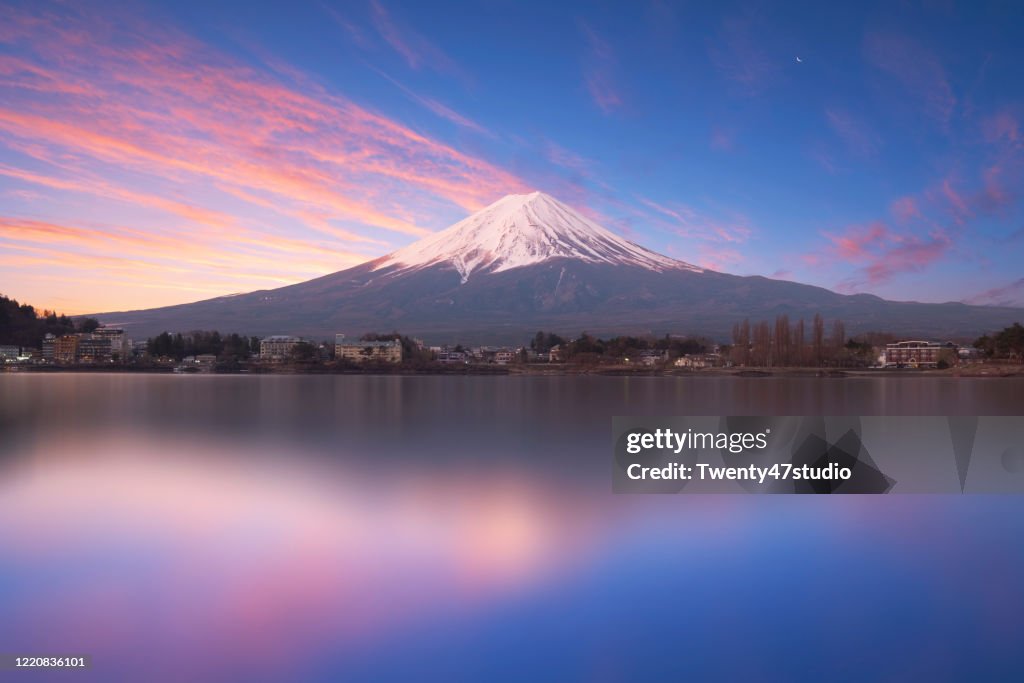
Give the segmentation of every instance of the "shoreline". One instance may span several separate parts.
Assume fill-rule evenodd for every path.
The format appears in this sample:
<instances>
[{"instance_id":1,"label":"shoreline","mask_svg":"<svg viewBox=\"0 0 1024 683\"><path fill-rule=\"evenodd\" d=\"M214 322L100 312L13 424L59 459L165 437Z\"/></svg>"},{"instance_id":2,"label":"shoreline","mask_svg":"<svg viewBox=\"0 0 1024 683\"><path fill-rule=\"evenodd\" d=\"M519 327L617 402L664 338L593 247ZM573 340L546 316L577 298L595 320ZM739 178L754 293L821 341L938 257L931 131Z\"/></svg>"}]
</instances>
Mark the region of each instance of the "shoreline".
<instances>
[{"instance_id":1,"label":"shoreline","mask_svg":"<svg viewBox=\"0 0 1024 683\"><path fill-rule=\"evenodd\" d=\"M942 369L820 368L789 367L783 368L656 368L621 365L594 366L561 364L458 365L348 367L341 368L329 365L310 365L282 364L233 369L176 372L174 367L92 366L43 366L21 365L0 366L0 373L147 374L202 375L333 375L414 376L572 376L645 377L724 377L753 378L793 377L831 379L877 377L952 377L991 378L1024 377L1024 364L982 364Z\"/></svg>"}]
</instances>

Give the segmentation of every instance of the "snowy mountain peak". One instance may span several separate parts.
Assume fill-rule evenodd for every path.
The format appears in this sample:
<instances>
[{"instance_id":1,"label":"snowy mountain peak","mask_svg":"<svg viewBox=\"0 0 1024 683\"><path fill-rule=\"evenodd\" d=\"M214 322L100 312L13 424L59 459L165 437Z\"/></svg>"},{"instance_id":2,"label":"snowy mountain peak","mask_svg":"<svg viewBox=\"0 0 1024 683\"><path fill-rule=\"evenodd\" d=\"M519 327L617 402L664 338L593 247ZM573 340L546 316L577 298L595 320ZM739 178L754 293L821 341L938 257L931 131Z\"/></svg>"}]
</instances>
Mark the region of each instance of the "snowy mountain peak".
<instances>
[{"instance_id":1,"label":"snowy mountain peak","mask_svg":"<svg viewBox=\"0 0 1024 683\"><path fill-rule=\"evenodd\" d=\"M538 191L529 194L509 195L444 230L422 239L380 259L373 270L395 267L400 271L448 263L459 272L464 283L475 272L499 272L558 258L570 258L588 262L636 266L655 271L678 269L701 271L697 267L653 252L620 237L550 196Z\"/></svg>"}]
</instances>

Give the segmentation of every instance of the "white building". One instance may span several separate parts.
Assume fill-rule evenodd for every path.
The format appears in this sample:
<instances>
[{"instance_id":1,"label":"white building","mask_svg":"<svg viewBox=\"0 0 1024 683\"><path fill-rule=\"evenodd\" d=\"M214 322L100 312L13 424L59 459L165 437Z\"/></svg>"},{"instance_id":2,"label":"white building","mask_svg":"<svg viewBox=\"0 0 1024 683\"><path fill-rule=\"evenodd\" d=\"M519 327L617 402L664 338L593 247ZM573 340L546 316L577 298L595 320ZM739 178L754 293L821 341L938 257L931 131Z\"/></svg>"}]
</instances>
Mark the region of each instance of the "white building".
<instances>
[{"instance_id":1,"label":"white building","mask_svg":"<svg viewBox=\"0 0 1024 683\"><path fill-rule=\"evenodd\" d=\"M110 353L115 356L122 358L127 350L126 345L126 340L123 329L119 328L100 327L92 332L92 339L107 339L110 343Z\"/></svg>"},{"instance_id":2,"label":"white building","mask_svg":"<svg viewBox=\"0 0 1024 683\"><path fill-rule=\"evenodd\" d=\"M260 356L261 360L281 360L288 359L297 345L304 341L299 337L284 335L273 335L260 340Z\"/></svg>"},{"instance_id":3,"label":"white building","mask_svg":"<svg viewBox=\"0 0 1024 683\"><path fill-rule=\"evenodd\" d=\"M402 346L400 340L370 341L364 341L358 340L346 341L344 334L337 334L335 340L335 357L339 360L343 359L354 363L375 362L398 363L402 362Z\"/></svg>"}]
</instances>

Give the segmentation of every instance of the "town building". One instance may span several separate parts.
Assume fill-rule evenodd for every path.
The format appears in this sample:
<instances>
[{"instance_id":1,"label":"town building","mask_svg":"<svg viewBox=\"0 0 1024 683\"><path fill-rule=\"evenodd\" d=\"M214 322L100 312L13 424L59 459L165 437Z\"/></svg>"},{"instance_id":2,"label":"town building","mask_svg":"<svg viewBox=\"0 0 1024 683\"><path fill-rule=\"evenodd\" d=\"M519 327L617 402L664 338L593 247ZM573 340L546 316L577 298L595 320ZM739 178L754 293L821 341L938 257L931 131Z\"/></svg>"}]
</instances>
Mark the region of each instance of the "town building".
<instances>
[{"instance_id":1,"label":"town building","mask_svg":"<svg viewBox=\"0 0 1024 683\"><path fill-rule=\"evenodd\" d=\"M0 348L0 363L12 363L17 361L20 354L20 350L19 346L3 345Z\"/></svg>"},{"instance_id":2,"label":"town building","mask_svg":"<svg viewBox=\"0 0 1024 683\"><path fill-rule=\"evenodd\" d=\"M108 363L112 361L111 342L110 338L104 337L96 337L92 335L78 335L79 338L77 348L77 363L98 364Z\"/></svg>"},{"instance_id":3,"label":"town building","mask_svg":"<svg viewBox=\"0 0 1024 683\"><path fill-rule=\"evenodd\" d=\"M973 362L979 360L981 356L980 349L972 347L960 347L957 351L958 358L962 361L967 362Z\"/></svg>"},{"instance_id":4,"label":"town building","mask_svg":"<svg viewBox=\"0 0 1024 683\"><path fill-rule=\"evenodd\" d=\"M444 363L454 363L465 364L469 360L465 352L445 349L435 352L435 358L437 362Z\"/></svg>"},{"instance_id":5,"label":"town building","mask_svg":"<svg viewBox=\"0 0 1024 683\"><path fill-rule=\"evenodd\" d=\"M661 362L667 360L668 356L667 352L654 350L645 350L640 352L638 359L637 359L640 364L647 366L654 366Z\"/></svg>"},{"instance_id":6,"label":"town building","mask_svg":"<svg viewBox=\"0 0 1024 683\"><path fill-rule=\"evenodd\" d=\"M702 354L687 354L675 360L674 365L678 367L696 369L712 367L719 367L723 365L723 359L719 353L704 353Z\"/></svg>"},{"instance_id":7,"label":"town building","mask_svg":"<svg viewBox=\"0 0 1024 683\"><path fill-rule=\"evenodd\" d=\"M290 358L295 347L304 341L299 337L284 335L273 335L265 338L260 341L260 360L284 360Z\"/></svg>"},{"instance_id":8,"label":"town building","mask_svg":"<svg viewBox=\"0 0 1024 683\"><path fill-rule=\"evenodd\" d=\"M123 328L116 328L100 327L93 331L92 336L95 339L105 339L109 340L111 355L119 359L125 358L127 349L125 334Z\"/></svg>"},{"instance_id":9,"label":"town building","mask_svg":"<svg viewBox=\"0 0 1024 683\"><path fill-rule=\"evenodd\" d=\"M173 370L177 373L211 373L215 370L217 358L215 354L199 354L194 356L186 356L182 360Z\"/></svg>"},{"instance_id":10,"label":"town building","mask_svg":"<svg viewBox=\"0 0 1024 683\"><path fill-rule=\"evenodd\" d=\"M503 365L513 362L518 354L515 350L509 349L499 349L494 354L494 362L498 364Z\"/></svg>"},{"instance_id":11,"label":"town building","mask_svg":"<svg viewBox=\"0 0 1024 683\"><path fill-rule=\"evenodd\" d=\"M44 337L42 344L42 359L43 363L55 363L55 355L56 337L51 333L47 333Z\"/></svg>"},{"instance_id":12,"label":"town building","mask_svg":"<svg viewBox=\"0 0 1024 683\"><path fill-rule=\"evenodd\" d=\"M884 366L891 368L905 368L937 367L943 352L948 351L954 360L956 356L956 346L950 342L944 343L932 341L908 340L886 344Z\"/></svg>"},{"instance_id":13,"label":"town building","mask_svg":"<svg viewBox=\"0 0 1024 683\"><path fill-rule=\"evenodd\" d=\"M53 340L53 362L62 365L68 365L75 364L78 359L78 346L81 338L78 335L71 334L58 337Z\"/></svg>"},{"instance_id":14,"label":"town building","mask_svg":"<svg viewBox=\"0 0 1024 683\"><path fill-rule=\"evenodd\" d=\"M335 359L358 363L371 362L398 363L402 362L402 346L400 340L368 341L356 340L346 341L344 334L337 334L335 338Z\"/></svg>"}]
</instances>

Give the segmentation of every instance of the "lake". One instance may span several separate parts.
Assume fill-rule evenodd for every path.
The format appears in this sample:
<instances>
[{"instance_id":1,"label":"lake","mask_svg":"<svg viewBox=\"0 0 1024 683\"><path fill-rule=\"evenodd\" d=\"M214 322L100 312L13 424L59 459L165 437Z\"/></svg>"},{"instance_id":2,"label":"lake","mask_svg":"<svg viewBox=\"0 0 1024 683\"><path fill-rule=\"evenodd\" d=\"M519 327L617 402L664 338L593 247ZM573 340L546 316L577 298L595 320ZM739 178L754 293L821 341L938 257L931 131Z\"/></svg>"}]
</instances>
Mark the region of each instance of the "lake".
<instances>
[{"instance_id":1,"label":"lake","mask_svg":"<svg viewBox=\"0 0 1024 683\"><path fill-rule=\"evenodd\" d=\"M1024 378L881 377L835 378L451 376L215 376L10 373L0 376L0 653L91 654L93 669L51 678L104 681L569 680L1010 680L1024 670L1024 496L615 496L610 489L612 415L1012 415L1024 413Z\"/></svg>"}]
</instances>

